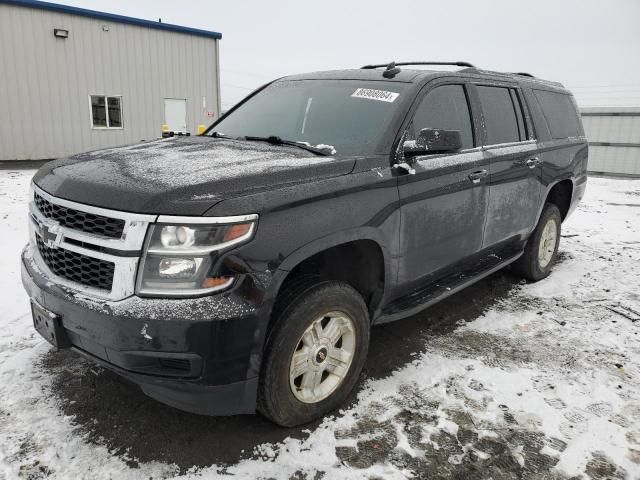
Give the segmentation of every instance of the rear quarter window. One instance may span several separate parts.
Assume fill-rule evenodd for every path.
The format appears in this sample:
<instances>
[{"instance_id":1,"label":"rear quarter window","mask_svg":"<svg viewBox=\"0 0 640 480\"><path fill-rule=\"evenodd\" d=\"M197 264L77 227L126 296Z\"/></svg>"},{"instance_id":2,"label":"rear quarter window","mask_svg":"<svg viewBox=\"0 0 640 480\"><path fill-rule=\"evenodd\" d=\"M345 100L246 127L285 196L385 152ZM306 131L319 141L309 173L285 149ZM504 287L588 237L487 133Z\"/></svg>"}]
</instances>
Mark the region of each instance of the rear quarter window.
<instances>
[{"instance_id":1,"label":"rear quarter window","mask_svg":"<svg viewBox=\"0 0 640 480\"><path fill-rule=\"evenodd\" d=\"M536 98L539 103L553 139L563 139L582 135L582 130L575 105L571 96L566 94L534 89L533 92Z\"/></svg>"}]
</instances>

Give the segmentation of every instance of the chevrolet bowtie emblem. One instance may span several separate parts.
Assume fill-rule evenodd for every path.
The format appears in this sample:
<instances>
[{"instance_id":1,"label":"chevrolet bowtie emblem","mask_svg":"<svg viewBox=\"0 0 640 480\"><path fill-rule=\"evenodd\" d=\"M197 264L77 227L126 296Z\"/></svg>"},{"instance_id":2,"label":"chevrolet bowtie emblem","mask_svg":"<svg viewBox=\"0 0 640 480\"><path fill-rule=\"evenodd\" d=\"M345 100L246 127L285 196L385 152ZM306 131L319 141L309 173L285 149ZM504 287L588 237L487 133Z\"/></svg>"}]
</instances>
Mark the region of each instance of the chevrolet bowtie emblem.
<instances>
[{"instance_id":1,"label":"chevrolet bowtie emblem","mask_svg":"<svg viewBox=\"0 0 640 480\"><path fill-rule=\"evenodd\" d=\"M54 249L59 247L62 242L63 236L62 232L57 224L50 227L43 223L40 223L38 227L40 236L45 244L50 248Z\"/></svg>"}]
</instances>

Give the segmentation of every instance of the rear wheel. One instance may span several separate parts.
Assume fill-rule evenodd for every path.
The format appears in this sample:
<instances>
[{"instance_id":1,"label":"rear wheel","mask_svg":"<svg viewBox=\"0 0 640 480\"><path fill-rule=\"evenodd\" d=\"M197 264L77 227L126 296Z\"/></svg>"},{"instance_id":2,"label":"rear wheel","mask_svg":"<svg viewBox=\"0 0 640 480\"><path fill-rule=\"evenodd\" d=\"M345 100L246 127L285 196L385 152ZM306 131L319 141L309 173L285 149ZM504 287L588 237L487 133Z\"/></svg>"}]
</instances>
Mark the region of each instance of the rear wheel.
<instances>
[{"instance_id":1,"label":"rear wheel","mask_svg":"<svg viewBox=\"0 0 640 480\"><path fill-rule=\"evenodd\" d=\"M537 225L527 242L524 253L513 265L513 270L517 273L532 281L537 281L547 277L550 273L557 257L557 253L560 239L562 218L559 210L557 206L551 203L547 203L544 208Z\"/></svg>"},{"instance_id":2,"label":"rear wheel","mask_svg":"<svg viewBox=\"0 0 640 480\"><path fill-rule=\"evenodd\" d=\"M258 408L261 413L279 425L288 426L300 425L318 418L341 405L356 384L367 354L369 338L369 321L367 309L360 294L348 284L330 281L304 286L289 296L286 307L278 314L266 344L258 395Z\"/></svg>"}]
</instances>

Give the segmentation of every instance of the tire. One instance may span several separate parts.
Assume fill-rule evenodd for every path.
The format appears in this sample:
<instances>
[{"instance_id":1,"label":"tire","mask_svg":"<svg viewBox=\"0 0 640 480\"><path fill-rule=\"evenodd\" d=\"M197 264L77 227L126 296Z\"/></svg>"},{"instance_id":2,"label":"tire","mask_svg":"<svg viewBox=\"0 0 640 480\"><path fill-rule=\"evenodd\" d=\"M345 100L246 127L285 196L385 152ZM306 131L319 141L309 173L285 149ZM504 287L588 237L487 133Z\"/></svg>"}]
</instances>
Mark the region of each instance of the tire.
<instances>
[{"instance_id":1,"label":"tire","mask_svg":"<svg viewBox=\"0 0 640 480\"><path fill-rule=\"evenodd\" d=\"M562 219L561 214L557 206L551 203L546 203L537 225L535 229L529 238L525 247L524 253L513 265L513 271L527 279L533 281L538 281L545 278L549 275L556 260L561 231L561 225ZM555 236L555 240L549 237L545 232L546 227L552 230ZM545 249L545 241L547 245Z\"/></svg>"},{"instance_id":2,"label":"tire","mask_svg":"<svg viewBox=\"0 0 640 480\"><path fill-rule=\"evenodd\" d=\"M258 411L277 424L286 427L297 426L319 418L340 406L355 387L367 356L370 325L368 312L362 296L348 284L341 282L317 281L296 286L293 294L289 291L283 293L287 300L280 312L275 311L276 318L266 343L258 391ZM292 370L294 358L298 359L298 370ZM307 373L296 376L299 371ZM339 333L339 340L333 342ZM318 324L323 329L318 332Z\"/></svg>"}]
</instances>

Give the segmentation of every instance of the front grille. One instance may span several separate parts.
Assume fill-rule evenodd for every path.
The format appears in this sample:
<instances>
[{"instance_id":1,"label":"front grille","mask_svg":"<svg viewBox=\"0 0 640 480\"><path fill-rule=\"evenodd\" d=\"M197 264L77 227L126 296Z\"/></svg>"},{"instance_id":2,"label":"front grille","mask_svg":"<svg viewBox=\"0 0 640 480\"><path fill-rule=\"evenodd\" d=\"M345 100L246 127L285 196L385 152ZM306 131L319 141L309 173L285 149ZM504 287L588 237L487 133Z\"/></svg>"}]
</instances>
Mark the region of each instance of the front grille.
<instances>
[{"instance_id":1,"label":"front grille","mask_svg":"<svg viewBox=\"0 0 640 480\"><path fill-rule=\"evenodd\" d=\"M121 238L124 229L125 221L121 219L116 219L94 214L88 213L58 205L50 202L36 192L34 192L34 200L38 209L43 215L56 221L68 228L78 230L85 232L111 238Z\"/></svg>"},{"instance_id":2,"label":"front grille","mask_svg":"<svg viewBox=\"0 0 640 480\"><path fill-rule=\"evenodd\" d=\"M54 274L74 282L84 285L100 289L111 290L113 282L115 264L111 262L101 260L60 248L49 248L40 237L36 234L36 241L38 250L43 261Z\"/></svg>"}]
</instances>

